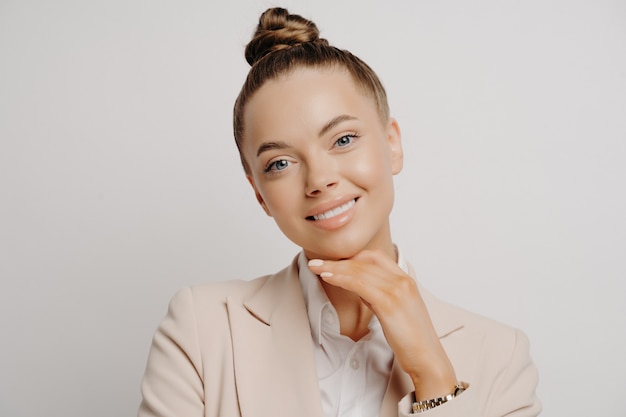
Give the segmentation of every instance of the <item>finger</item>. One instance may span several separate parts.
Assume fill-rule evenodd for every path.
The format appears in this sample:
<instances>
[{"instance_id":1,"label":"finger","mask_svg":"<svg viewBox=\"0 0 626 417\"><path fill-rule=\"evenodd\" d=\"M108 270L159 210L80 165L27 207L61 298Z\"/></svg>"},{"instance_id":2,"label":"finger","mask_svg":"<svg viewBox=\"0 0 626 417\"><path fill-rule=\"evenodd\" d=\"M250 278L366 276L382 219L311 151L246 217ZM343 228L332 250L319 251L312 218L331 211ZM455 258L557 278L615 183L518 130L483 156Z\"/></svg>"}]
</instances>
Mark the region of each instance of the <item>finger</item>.
<instances>
[{"instance_id":1,"label":"finger","mask_svg":"<svg viewBox=\"0 0 626 417\"><path fill-rule=\"evenodd\" d=\"M337 273L341 273L347 276L351 275L356 276L360 274L369 272L374 275L380 275L380 277L391 276L395 274L402 274L402 270L393 259L381 251L364 250L352 258L336 261L317 259L311 259L308 263L310 270L320 276L323 272L325 277L329 277ZM384 274L380 274L381 270L387 272Z\"/></svg>"},{"instance_id":2,"label":"finger","mask_svg":"<svg viewBox=\"0 0 626 417\"><path fill-rule=\"evenodd\" d=\"M370 261L357 260L353 258L349 260L335 261L328 261L314 260L310 269L317 274L327 283L357 294L360 298L372 307L374 311L381 312L390 311L398 308L400 301L413 298L417 292L415 288L410 288L411 285L415 286L414 280L406 274L394 263L385 265L387 269ZM407 286L409 291L404 291Z\"/></svg>"},{"instance_id":3,"label":"finger","mask_svg":"<svg viewBox=\"0 0 626 417\"><path fill-rule=\"evenodd\" d=\"M310 261L309 266L310 270L329 283L340 286L345 289L358 292L360 287L364 287L373 285L378 286L382 284L387 280L390 273L382 269L373 263L363 261L353 258L348 260L334 261L327 261L316 259Z\"/></svg>"}]
</instances>

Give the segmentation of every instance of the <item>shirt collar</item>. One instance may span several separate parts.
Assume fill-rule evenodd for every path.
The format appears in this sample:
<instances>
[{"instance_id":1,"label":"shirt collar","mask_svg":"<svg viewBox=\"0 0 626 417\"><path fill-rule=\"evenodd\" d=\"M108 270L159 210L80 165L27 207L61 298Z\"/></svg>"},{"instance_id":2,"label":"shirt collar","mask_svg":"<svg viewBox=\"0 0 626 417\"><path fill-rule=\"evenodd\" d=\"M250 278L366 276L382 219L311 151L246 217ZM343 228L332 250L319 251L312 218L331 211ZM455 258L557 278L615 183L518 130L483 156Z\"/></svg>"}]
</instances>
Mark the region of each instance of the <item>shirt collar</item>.
<instances>
[{"instance_id":1,"label":"shirt collar","mask_svg":"<svg viewBox=\"0 0 626 417\"><path fill-rule=\"evenodd\" d=\"M298 259L299 278L302 289L310 323L312 336L316 344L321 344L321 317L324 306L331 303L330 302L321 284L319 279L308 267L308 260L303 252L300 252Z\"/></svg>"}]
</instances>

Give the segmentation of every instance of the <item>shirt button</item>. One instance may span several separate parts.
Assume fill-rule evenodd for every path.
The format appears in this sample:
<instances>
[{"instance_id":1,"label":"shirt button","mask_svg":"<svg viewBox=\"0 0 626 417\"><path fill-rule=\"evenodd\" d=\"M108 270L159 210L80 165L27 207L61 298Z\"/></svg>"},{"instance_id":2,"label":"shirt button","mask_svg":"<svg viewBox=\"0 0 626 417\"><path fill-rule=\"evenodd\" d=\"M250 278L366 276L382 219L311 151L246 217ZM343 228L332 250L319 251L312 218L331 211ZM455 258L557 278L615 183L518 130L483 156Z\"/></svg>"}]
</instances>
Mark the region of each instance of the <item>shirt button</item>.
<instances>
[{"instance_id":1,"label":"shirt button","mask_svg":"<svg viewBox=\"0 0 626 417\"><path fill-rule=\"evenodd\" d=\"M350 366L355 370L357 370L359 367L359 361L355 358L353 358L350 363Z\"/></svg>"}]
</instances>

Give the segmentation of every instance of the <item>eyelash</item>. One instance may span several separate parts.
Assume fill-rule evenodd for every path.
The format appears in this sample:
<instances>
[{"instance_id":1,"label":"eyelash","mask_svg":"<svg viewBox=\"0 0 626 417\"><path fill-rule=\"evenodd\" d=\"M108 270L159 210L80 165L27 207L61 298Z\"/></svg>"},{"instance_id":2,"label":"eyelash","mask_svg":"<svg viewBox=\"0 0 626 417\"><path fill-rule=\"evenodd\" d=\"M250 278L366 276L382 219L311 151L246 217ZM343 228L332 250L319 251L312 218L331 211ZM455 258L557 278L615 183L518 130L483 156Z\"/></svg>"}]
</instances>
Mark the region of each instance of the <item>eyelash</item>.
<instances>
[{"instance_id":1,"label":"eyelash","mask_svg":"<svg viewBox=\"0 0 626 417\"><path fill-rule=\"evenodd\" d=\"M346 147L352 144L354 139L357 139L359 136L355 133L351 133L342 136L335 141L333 145L335 146L342 147ZM343 145L339 145L338 142L344 139L349 137L350 141L348 144Z\"/></svg>"},{"instance_id":2,"label":"eyelash","mask_svg":"<svg viewBox=\"0 0 626 417\"><path fill-rule=\"evenodd\" d=\"M281 171L286 168L286 167L282 169L272 169L279 163L284 162L288 164L290 163L287 160L283 159L279 159L274 161L273 161L267 165L264 169L265 174L266 173L277 173Z\"/></svg>"}]
</instances>

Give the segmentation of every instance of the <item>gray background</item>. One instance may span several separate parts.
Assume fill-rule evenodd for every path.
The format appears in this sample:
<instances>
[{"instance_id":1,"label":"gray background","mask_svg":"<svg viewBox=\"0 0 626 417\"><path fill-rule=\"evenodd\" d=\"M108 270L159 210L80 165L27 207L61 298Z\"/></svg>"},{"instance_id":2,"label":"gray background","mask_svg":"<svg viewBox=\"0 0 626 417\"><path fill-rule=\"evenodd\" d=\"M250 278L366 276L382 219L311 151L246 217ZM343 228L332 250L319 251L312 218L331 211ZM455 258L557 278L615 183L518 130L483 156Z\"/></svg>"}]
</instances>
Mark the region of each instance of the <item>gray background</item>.
<instances>
[{"instance_id":1,"label":"gray background","mask_svg":"<svg viewBox=\"0 0 626 417\"><path fill-rule=\"evenodd\" d=\"M242 51L262 10L274 4L264 1L74 1L0 0L0 416L132 416L139 402L139 385L153 331L164 314L169 299L179 287L202 282L252 277L278 270L297 252L259 208L240 168L231 132L231 107L247 71ZM413 263L422 282L442 298L523 329L531 339L532 353L541 373L539 390L547 415L626 416L624 390L626 338L625 277L626 232L624 182L626 175L626 5L624 1L463 1L292 1L281 3L318 22L324 36L364 58L381 75L403 132L406 166L397 180L397 199L392 220L395 240Z\"/></svg>"}]
</instances>

